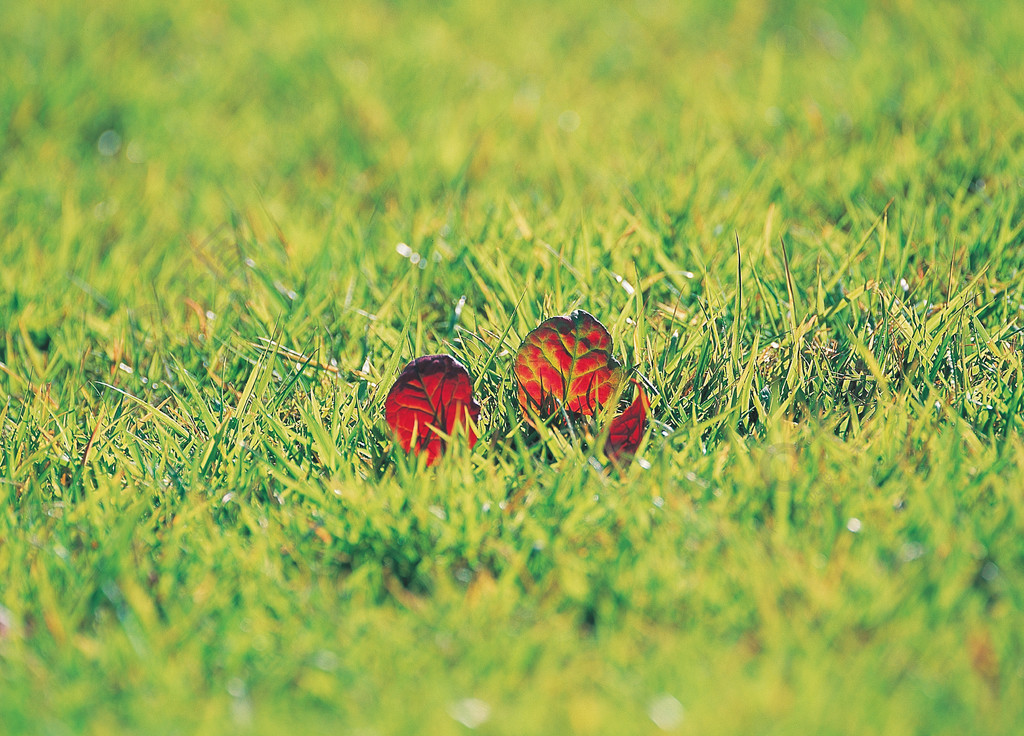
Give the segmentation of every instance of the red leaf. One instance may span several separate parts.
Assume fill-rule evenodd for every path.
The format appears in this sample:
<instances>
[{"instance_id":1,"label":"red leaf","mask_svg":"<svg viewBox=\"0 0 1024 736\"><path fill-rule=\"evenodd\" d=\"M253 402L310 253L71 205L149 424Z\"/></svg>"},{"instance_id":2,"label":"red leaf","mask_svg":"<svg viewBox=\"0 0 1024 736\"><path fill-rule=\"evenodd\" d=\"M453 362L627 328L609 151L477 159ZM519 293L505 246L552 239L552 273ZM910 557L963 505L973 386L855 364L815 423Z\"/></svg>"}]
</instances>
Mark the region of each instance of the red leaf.
<instances>
[{"instance_id":1,"label":"red leaf","mask_svg":"<svg viewBox=\"0 0 1024 736\"><path fill-rule=\"evenodd\" d=\"M627 464L633 457L638 449L647 426L647 411L649 407L649 402L642 386L638 383L634 382L637 392L633 402L623 413L613 419L609 427L609 434L605 444L605 454L615 464Z\"/></svg>"},{"instance_id":2,"label":"red leaf","mask_svg":"<svg viewBox=\"0 0 1024 736\"><path fill-rule=\"evenodd\" d=\"M582 310L575 310L569 315L549 318L528 334L517 352L515 363L519 402L527 418L532 410L544 420L560 412L560 408L570 413L582 415L594 415L615 393L622 376L622 367L612 355L612 340L607 330L596 318Z\"/></svg>"},{"instance_id":3,"label":"red leaf","mask_svg":"<svg viewBox=\"0 0 1024 736\"><path fill-rule=\"evenodd\" d=\"M470 448L478 439L466 419L470 416L474 422L479 418L480 405L472 398L472 384L466 368L451 356L442 354L419 357L407 364L390 390L385 401L385 417L405 451L426 452L428 466L433 464L445 450L447 439L440 434L451 436L457 426L466 426Z\"/></svg>"}]
</instances>

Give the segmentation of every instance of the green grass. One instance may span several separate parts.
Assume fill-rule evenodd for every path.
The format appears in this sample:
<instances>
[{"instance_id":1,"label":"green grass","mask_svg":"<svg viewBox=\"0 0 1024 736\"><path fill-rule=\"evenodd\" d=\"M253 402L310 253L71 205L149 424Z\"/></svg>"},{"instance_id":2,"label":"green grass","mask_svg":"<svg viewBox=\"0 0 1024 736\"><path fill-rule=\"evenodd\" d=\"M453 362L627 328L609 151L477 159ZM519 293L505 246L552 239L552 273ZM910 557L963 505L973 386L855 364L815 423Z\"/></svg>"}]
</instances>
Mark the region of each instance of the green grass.
<instances>
[{"instance_id":1,"label":"green grass","mask_svg":"<svg viewBox=\"0 0 1024 736\"><path fill-rule=\"evenodd\" d=\"M115 2L0 3L0 723L2 734L463 734L550 734L1013 734L1024 720L1024 65L1019 49L1024 17L1014 2L838 4L829 14L804 2L587 2L123 3ZM624 364L650 380L654 425L637 462L622 474L603 467L583 446L526 431L515 403L510 363L521 338L544 317L583 307L607 323ZM467 365L482 401L481 442L429 469L395 452L383 425L382 397L407 359L449 350Z\"/></svg>"}]
</instances>

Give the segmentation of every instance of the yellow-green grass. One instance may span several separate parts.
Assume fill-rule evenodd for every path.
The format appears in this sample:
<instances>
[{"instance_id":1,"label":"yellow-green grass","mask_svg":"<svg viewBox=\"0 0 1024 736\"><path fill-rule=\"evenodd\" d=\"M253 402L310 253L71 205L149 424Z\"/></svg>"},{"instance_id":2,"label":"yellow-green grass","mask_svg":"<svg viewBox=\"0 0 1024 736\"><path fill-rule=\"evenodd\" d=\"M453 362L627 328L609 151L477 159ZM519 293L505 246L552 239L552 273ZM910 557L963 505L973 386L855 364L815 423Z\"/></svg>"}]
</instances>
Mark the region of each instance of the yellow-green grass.
<instances>
[{"instance_id":1,"label":"yellow-green grass","mask_svg":"<svg viewBox=\"0 0 1024 736\"><path fill-rule=\"evenodd\" d=\"M0 733L9 734L205 733L480 734L1013 734L1024 720L1024 336L1024 15L1014 2L840 3L597 2L68 2L0 3ZM648 381L654 424L636 463L618 473L586 446L523 426L510 367L520 339L542 319L580 306L606 322L625 366ZM383 424L382 398L407 359L450 351L468 367L483 407L476 448L456 448L433 469L396 452Z\"/></svg>"}]
</instances>

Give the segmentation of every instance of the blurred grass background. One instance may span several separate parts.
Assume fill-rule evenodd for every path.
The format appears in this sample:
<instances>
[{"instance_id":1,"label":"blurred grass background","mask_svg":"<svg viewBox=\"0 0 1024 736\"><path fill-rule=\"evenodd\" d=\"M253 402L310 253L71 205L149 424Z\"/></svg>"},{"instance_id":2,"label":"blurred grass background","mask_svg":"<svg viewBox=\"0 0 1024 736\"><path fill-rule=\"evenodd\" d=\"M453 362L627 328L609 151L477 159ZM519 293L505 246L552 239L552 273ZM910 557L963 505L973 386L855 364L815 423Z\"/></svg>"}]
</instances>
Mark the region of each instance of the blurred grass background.
<instances>
[{"instance_id":1,"label":"blurred grass background","mask_svg":"<svg viewBox=\"0 0 1024 736\"><path fill-rule=\"evenodd\" d=\"M0 4L0 731L7 733L464 733L703 733L1013 733L1024 717L1024 445L1020 440L1024 198L1024 11L1014 2L578 2L120 2ZM555 436L528 441L509 396L510 351L540 319L581 306L608 323L624 361L651 381L655 424L644 457L621 477ZM482 442L429 472L395 455L381 425L381 399L402 364L417 354L453 351L474 375L484 406Z\"/></svg>"}]
</instances>

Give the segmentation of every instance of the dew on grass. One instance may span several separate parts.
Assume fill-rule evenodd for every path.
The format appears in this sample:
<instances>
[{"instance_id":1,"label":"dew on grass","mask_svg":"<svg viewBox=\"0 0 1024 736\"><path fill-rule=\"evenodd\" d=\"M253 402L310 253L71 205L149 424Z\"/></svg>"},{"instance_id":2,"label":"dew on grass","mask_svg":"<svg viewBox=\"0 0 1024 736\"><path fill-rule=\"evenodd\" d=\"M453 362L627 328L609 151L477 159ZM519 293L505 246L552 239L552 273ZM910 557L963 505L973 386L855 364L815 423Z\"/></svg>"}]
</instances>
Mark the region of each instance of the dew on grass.
<instances>
[{"instance_id":1,"label":"dew on grass","mask_svg":"<svg viewBox=\"0 0 1024 736\"><path fill-rule=\"evenodd\" d=\"M683 477L690 482L695 484L699 487L704 489L708 488L708 482L701 478L693 471L688 471Z\"/></svg>"},{"instance_id":2,"label":"dew on grass","mask_svg":"<svg viewBox=\"0 0 1024 736\"><path fill-rule=\"evenodd\" d=\"M901 546L899 555L901 560L904 562L910 562L919 558L924 554L924 546L915 542L908 542Z\"/></svg>"},{"instance_id":3,"label":"dew on grass","mask_svg":"<svg viewBox=\"0 0 1024 736\"><path fill-rule=\"evenodd\" d=\"M862 527L862 522L858 518L852 517L847 521L846 527L849 531L853 533L857 533L861 531Z\"/></svg>"},{"instance_id":4,"label":"dew on grass","mask_svg":"<svg viewBox=\"0 0 1024 736\"><path fill-rule=\"evenodd\" d=\"M13 629L13 616L9 610L0 604L0 641L2 641L11 634L10 633Z\"/></svg>"},{"instance_id":5,"label":"dew on grass","mask_svg":"<svg viewBox=\"0 0 1024 736\"><path fill-rule=\"evenodd\" d=\"M125 154L128 161L134 164L139 164L144 163L145 159L142 146L136 141L131 141L126 145Z\"/></svg>"},{"instance_id":6,"label":"dew on grass","mask_svg":"<svg viewBox=\"0 0 1024 736\"><path fill-rule=\"evenodd\" d=\"M685 713L682 705L674 696L667 694L661 694L652 699L648 706L647 712L651 720L659 729L667 731L675 729L682 723Z\"/></svg>"},{"instance_id":7,"label":"dew on grass","mask_svg":"<svg viewBox=\"0 0 1024 736\"><path fill-rule=\"evenodd\" d=\"M981 569L981 577L988 582L991 582L999 576L1000 572L998 567L993 561L987 561Z\"/></svg>"},{"instance_id":8,"label":"dew on grass","mask_svg":"<svg viewBox=\"0 0 1024 736\"><path fill-rule=\"evenodd\" d=\"M291 301L294 301L297 297L297 292L283 284L281 281L275 281L274 286L277 290L280 293Z\"/></svg>"},{"instance_id":9,"label":"dew on grass","mask_svg":"<svg viewBox=\"0 0 1024 736\"><path fill-rule=\"evenodd\" d=\"M227 686L227 691L232 698L231 707L231 713L233 721L238 725L247 726L251 724L253 719L252 706L247 695L247 689L244 681L236 677L228 681Z\"/></svg>"},{"instance_id":10,"label":"dew on grass","mask_svg":"<svg viewBox=\"0 0 1024 736\"><path fill-rule=\"evenodd\" d=\"M119 203L115 200L104 200L97 203L93 209L93 215L98 220L106 220L119 212Z\"/></svg>"},{"instance_id":11,"label":"dew on grass","mask_svg":"<svg viewBox=\"0 0 1024 736\"><path fill-rule=\"evenodd\" d=\"M345 65L345 71L352 80L358 82L363 82L369 77L369 68L366 62L357 58L348 61Z\"/></svg>"},{"instance_id":12,"label":"dew on grass","mask_svg":"<svg viewBox=\"0 0 1024 736\"><path fill-rule=\"evenodd\" d=\"M413 254L412 250L406 243L402 242L397 244L395 249L397 253L404 258L408 258Z\"/></svg>"},{"instance_id":13,"label":"dew on grass","mask_svg":"<svg viewBox=\"0 0 1024 736\"><path fill-rule=\"evenodd\" d=\"M445 511L440 507L436 505L432 505L428 507L428 511L433 515L440 520L445 521L447 520L447 515Z\"/></svg>"},{"instance_id":14,"label":"dew on grass","mask_svg":"<svg viewBox=\"0 0 1024 736\"><path fill-rule=\"evenodd\" d=\"M474 729L482 725L491 717L491 707L487 702L477 698L463 698L450 704L447 709L448 714L456 721L470 729Z\"/></svg>"},{"instance_id":15,"label":"dew on grass","mask_svg":"<svg viewBox=\"0 0 1024 736\"><path fill-rule=\"evenodd\" d=\"M632 296L635 292L635 288L628 281L618 274L612 273L612 275L616 281L623 289L627 295Z\"/></svg>"},{"instance_id":16,"label":"dew on grass","mask_svg":"<svg viewBox=\"0 0 1024 736\"><path fill-rule=\"evenodd\" d=\"M121 136L114 130L109 129L101 133L97 141L97 148L100 154L106 157L114 157L120 150L122 142Z\"/></svg>"},{"instance_id":17,"label":"dew on grass","mask_svg":"<svg viewBox=\"0 0 1024 736\"><path fill-rule=\"evenodd\" d=\"M331 651L327 650L320 650L314 654L313 659L314 666L323 671L328 672L334 671L338 667L339 661L338 655Z\"/></svg>"},{"instance_id":18,"label":"dew on grass","mask_svg":"<svg viewBox=\"0 0 1024 736\"><path fill-rule=\"evenodd\" d=\"M574 132L580 127L581 119L578 113L573 110L564 110L559 116L557 121L559 128L565 132L570 133Z\"/></svg>"}]
</instances>

